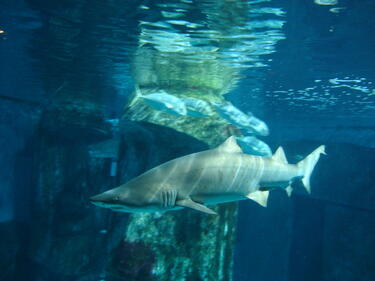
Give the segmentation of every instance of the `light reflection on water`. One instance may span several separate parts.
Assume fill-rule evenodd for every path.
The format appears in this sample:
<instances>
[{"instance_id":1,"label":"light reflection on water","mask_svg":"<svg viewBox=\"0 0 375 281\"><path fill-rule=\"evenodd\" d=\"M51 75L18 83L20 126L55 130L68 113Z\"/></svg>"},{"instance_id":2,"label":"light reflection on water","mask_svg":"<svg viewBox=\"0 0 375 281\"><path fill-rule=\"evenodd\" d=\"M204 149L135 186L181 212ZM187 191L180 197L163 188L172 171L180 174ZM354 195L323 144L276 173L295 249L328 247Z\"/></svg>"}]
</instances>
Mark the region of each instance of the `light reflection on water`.
<instances>
[{"instance_id":1,"label":"light reflection on water","mask_svg":"<svg viewBox=\"0 0 375 281\"><path fill-rule=\"evenodd\" d=\"M19 64L18 71L23 71L23 82L28 91L20 91L11 80L14 75L3 76L1 82L6 92L16 93L19 98L49 99L63 83L72 91L83 91L118 111L122 110L117 101L121 103L133 90L134 81L152 80L147 56L141 56L137 62L140 75L134 69L134 61L139 57L137 53L149 50L159 53L160 65L170 65L170 57L177 64L193 65L207 70L204 75L212 80L221 80L224 75L226 80L222 92L230 92L230 99L243 110L251 110L266 120L273 118L287 118L289 114L307 119L314 117L340 116L348 118L352 116L368 119L374 116L375 100L372 74L360 69L366 62L366 55L371 53L371 39L367 35L374 22L366 14L366 0L362 6L349 2L338 15L329 11L334 6L316 5L312 0L309 6L286 3L282 1L159 1L148 4L121 0L108 2L79 0L71 4L62 4L56 1L45 2L29 0L25 6L5 7L1 13L5 21L1 23L2 57L9 60L3 73L12 73L13 66ZM356 30L343 33L343 29L351 26ZM172 74L176 69L170 66L169 70Z\"/></svg>"}]
</instances>

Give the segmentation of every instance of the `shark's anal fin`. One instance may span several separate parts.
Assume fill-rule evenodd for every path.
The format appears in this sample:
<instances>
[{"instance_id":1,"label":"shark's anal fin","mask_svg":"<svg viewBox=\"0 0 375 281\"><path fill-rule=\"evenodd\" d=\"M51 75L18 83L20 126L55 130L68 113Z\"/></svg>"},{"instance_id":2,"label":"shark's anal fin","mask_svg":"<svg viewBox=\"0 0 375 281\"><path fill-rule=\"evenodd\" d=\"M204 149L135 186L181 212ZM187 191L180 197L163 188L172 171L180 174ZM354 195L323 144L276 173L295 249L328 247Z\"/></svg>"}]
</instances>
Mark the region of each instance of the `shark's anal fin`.
<instances>
[{"instance_id":1,"label":"shark's anal fin","mask_svg":"<svg viewBox=\"0 0 375 281\"><path fill-rule=\"evenodd\" d=\"M292 189L291 182L285 189L288 196L289 198L292 194L293 188Z\"/></svg>"},{"instance_id":2,"label":"shark's anal fin","mask_svg":"<svg viewBox=\"0 0 375 281\"><path fill-rule=\"evenodd\" d=\"M184 199L176 201L176 205L179 206L193 209L204 213L217 215L217 213L207 207L202 204L195 202L189 198L185 198L187 199Z\"/></svg>"},{"instance_id":3,"label":"shark's anal fin","mask_svg":"<svg viewBox=\"0 0 375 281\"><path fill-rule=\"evenodd\" d=\"M247 195L246 197L256 202L262 206L265 207L267 207L267 203L269 194L269 191L262 191L258 190L258 191L253 192Z\"/></svg>"}]
</instances>

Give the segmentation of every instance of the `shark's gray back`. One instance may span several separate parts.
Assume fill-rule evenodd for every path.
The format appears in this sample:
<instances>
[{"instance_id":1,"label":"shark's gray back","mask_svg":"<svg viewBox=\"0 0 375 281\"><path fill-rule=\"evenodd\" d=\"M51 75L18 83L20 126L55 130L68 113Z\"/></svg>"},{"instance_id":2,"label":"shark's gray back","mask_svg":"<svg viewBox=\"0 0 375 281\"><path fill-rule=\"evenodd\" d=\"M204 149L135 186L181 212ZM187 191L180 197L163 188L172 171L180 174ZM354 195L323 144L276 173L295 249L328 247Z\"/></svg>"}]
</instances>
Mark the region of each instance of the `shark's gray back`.
<instances>
[{"instance_id":1,"label":"shark's gray back","mask_svg":"<svg viewBox=\"0 0 375 281\"><path fill-rule=\"evenodd\" d=\"M240 153L236 153L220 152L215 149L184 156L168 162L156 168L154 172L156 177L163 177L163 188L177 188L180 197L197 197L218 196L222 195L229 196L244 196L252 191L257 190L259 181L261 178L264 170L265 162L264 158Z\"/></svg>"}]
</instances>

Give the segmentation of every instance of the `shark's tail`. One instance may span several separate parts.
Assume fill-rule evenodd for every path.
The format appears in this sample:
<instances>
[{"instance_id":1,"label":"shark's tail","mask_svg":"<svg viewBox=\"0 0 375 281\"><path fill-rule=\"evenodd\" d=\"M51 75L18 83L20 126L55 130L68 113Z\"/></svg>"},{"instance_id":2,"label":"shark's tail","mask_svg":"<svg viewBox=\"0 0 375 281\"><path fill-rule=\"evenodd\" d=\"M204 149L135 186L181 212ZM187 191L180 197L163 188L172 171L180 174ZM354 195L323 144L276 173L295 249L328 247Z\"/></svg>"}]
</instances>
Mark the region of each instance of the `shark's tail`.
<instances>
[{"instance_id":1,"label":"shark's tail","mask_svg":"<svg viewBox=\"0 0 375 281\"><path fill-rule=\"evenodd\" d=\"M310 178L314 168L318 161L320 156L320 154L326 154L325 151L325 146L321 145L311 153L304 159L297 163L297 165L301 172L302 176L303 176L302 181L308 193L312 192L311 191L310 184Z\"/></svg>"}]
</instances>

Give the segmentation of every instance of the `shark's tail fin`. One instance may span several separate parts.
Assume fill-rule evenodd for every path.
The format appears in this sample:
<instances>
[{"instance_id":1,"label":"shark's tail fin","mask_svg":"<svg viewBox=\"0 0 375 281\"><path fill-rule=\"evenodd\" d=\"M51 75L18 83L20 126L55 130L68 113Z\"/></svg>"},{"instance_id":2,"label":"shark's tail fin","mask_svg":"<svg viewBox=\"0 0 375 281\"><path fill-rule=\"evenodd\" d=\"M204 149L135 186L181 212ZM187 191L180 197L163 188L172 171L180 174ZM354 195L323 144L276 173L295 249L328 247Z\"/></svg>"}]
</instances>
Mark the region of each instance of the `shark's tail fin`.
<instances>
[{"instance_id":1,"label":"shark's tail fin","mask_svg":"<svg viewBox=\"0 0 375 281\"><path fill-rule=\"evenodd\" d=\"M297 165L301 172L302 176L303 176L302 181L308 193L312 192L311 191L310 184L310 178L314 168L318 161L320 156L320 154L326 154L325 151L325 146L321 145L311 153L304 159L297 163Z\"/></svg>"}]
</instances>

